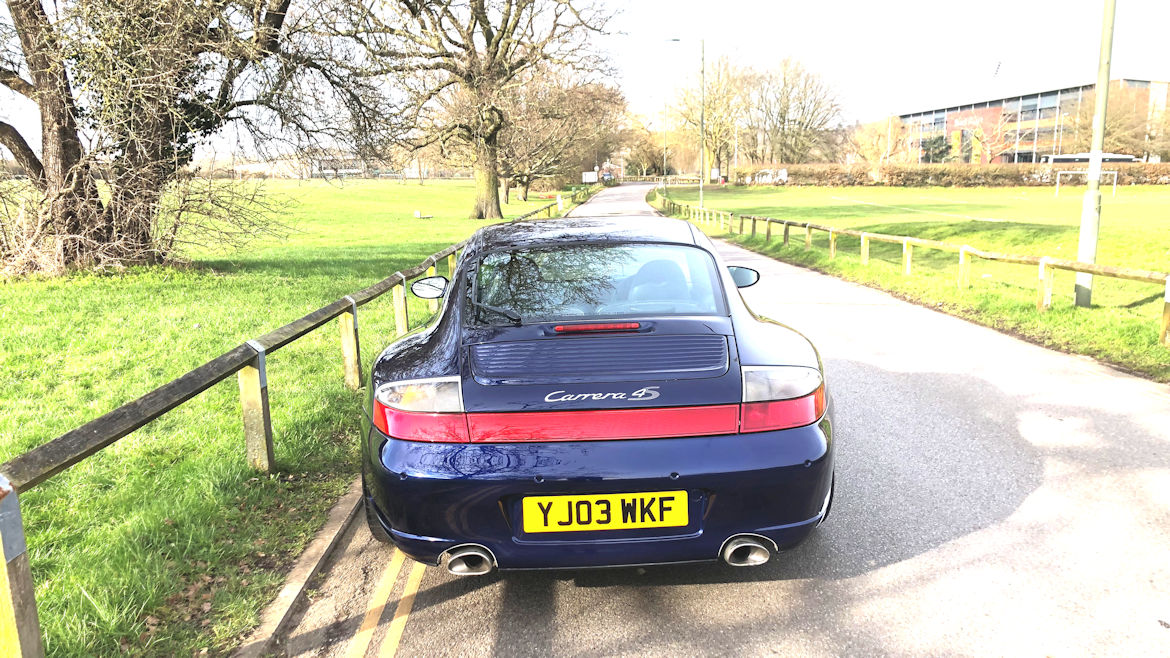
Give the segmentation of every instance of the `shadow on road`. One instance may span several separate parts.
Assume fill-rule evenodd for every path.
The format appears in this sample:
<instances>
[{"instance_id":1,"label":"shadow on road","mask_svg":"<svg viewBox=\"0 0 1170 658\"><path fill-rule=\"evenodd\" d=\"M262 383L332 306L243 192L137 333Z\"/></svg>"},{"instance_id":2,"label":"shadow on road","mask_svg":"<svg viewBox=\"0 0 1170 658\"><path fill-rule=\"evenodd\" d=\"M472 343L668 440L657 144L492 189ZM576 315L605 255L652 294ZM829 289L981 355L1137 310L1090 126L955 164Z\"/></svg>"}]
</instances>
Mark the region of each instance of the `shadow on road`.
<instances>
[{"instance_id":1,"label":"shadow on road","mask_svg":"<svg viewBox=\"0 0 1170 658\"><path fill-rule=\"evenodd\" d=\"M672 648L705 646L723 653L740 649L750 653L780 636L854 624L856 611L898 592L912 592L969 566L996 561L1010 553L1045 551L1051 527L1030 523L1026 534L969 548L958 557L930 558L911 569L893 572L895 580L843 582L921 556L950 542L1002 523L1041 485L1046 459L1057 459L1086 474L1133 470L1170 461L1170 456L1157 457L1165 438L1122 415L1104 414L1071 401L1063 405L1043 396L1023 397L1006 394L982 378L959 374L897 372L853 360L827 360L826 365L835 400L838 489L831 518L801 546L776 556L763 567L738 569L716 563L568 571L495 573L481 578L456 578L432 569L418 596L402 650L417 653L532 655L629 652L668 653ZM822 640L834 652L882 654L893 649L869 628ZM1050 442L1038 441L1037 417L1053 424ZM1096 437L1097 441L1078 440L1077 431ZM434 645L440 634L451 644Z\"/></svg>"},{"instance_id":2,"label":"shadow on road","mask_svg":"<svg viewBox=\"0 0 1170 658\"><path fill-rule=\"evenodd\" d=\"M942 544L1002 521L1040 484L1043 472L1041 454L1018 434L1018 418L998 412L1017 404L980 380L968 376L933 373L896 373L858 361L825 361L834 398L837 474L837 486L831 518L802 545L773 557L766 565L754 568L734 568L716 563L629 569L578 571L575 576L577 586L658 585L767 581L811 578L830 579L851 578L919 555Z\"/></svg>"}]
</instances>

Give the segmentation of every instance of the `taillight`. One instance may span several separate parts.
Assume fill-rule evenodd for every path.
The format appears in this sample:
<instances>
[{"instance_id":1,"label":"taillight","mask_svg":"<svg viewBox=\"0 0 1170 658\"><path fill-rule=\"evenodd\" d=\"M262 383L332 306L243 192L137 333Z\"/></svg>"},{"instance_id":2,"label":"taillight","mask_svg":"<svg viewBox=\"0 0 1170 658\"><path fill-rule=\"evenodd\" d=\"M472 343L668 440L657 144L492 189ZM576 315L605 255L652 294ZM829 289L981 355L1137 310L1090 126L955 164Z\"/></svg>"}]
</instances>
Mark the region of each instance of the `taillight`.
<instances>
[{"instance_id":1,"label":"taillight","mask_svg":"<svg viewBox=\"0 0 1170 658\"><path fill-rule=\"evenodd\" d=\"M785 429L813 424L824 414L826 403L824 381L819 371L812 368L793 366L762 367L745 365L742 369L743 377L743 390L740 431L744 433Z\"/></svg>"},{"instance_id":2,"label":"taillight","mask_svg":"<svg viewBox=\"0 0 1170 658\"><path fill-rule=\"evenodd\" d=\"M378 387L374 394L373 423L382 432L394 438L417 441L440 442L469 442L469 437L464 410L459 376L427 379L407 380L384 384Z\"/></svg>"},{"instance_id":3,"label":"taillight","mask_svg":"<svg viewBox=\"0 0 1170 658\"><path fill-rule=\"evenodd\" d=\"M641 326L639 322L619 322L617 323L593 323L556 325L553 330L558 333L604 332L627 331L637 331Z\"/></svg>"}]
</instances>

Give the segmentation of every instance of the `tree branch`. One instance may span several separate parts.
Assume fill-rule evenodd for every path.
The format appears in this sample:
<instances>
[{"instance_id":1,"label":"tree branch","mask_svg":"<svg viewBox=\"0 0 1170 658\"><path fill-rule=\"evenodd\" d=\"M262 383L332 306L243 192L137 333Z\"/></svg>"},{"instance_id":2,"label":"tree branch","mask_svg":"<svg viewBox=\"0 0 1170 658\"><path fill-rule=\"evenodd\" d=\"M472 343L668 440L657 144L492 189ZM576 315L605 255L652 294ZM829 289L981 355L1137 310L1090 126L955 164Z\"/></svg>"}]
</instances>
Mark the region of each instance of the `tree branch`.
<instances>
[{"instance_id":1,"label":"tree branch","mask_svg":"<svg viewBox=\"0 0 1170 658\"><path fill-rule=\"evenodd\" d=\"M38 188L44 190L45 184L44 167L40 160L24 138L12 125L0 121L0 144L7 148L13 155L18 163Z\"/></svg>"},{"instance_id":2,"label":"tree branch","mask_svg":"<svg viewBox=\"0 0 1170 658\"><path fill-rule=\"evenodd\" d=\"M30 99L34 100L35 88L32 82L25 79L16 72L5 68L0 68L0 85L4 85L9 89Z\"/></svg>"}]
</instances>

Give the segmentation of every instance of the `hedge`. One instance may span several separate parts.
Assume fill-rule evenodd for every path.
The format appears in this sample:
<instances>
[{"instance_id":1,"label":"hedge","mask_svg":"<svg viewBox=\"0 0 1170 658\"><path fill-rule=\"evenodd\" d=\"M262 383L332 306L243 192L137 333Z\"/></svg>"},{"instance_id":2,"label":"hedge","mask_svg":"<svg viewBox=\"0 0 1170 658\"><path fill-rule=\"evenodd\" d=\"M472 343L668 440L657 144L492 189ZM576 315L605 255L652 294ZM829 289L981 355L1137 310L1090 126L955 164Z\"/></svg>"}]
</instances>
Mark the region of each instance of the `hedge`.
<instances>
[{"instance_id":1,"label":"hedge","mask_svg":"<svg viewBox=\"0 0 1170 658\"><path fill-rule=\"evenodd\" d=\"M1046 186L1054 184L1057 170L1087 170L1087 163L1029 164L982 165L952 164L891 165L880 168L875 174L867 164L802 164L746 167L737 170L735 184L744 186L749 175L754 180L760 170L788 169L788 185L835 186L875 185L905 187L933 186L956 187L999 186ZM1118 170L1118 185L1141 184L1170 184L1170 163L1140 163L1104 163L1105 170Z\"/></svg>"}]
</instances>

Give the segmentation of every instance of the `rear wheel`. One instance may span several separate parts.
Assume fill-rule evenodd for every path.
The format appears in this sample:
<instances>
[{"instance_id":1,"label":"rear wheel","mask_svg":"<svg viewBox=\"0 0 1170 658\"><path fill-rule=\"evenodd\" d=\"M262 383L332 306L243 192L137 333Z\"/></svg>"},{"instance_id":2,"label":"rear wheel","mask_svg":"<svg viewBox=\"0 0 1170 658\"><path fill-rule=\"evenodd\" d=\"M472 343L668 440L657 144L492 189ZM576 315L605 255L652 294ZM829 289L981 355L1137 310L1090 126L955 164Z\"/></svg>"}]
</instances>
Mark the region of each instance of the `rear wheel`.
<instances>
[{"instance_id":1,"label":"rear wheel","mask_svg":"<svg viewBox=\"0 0 1170 658\"><path fill-rule=\"evenodd\" d=\"M383 526L377 514L365 483L365 476L363 472L363 505L366 519L369 530L374 539L381 543L392 543L392 538Z\"/></svg>"}]
</instances>

